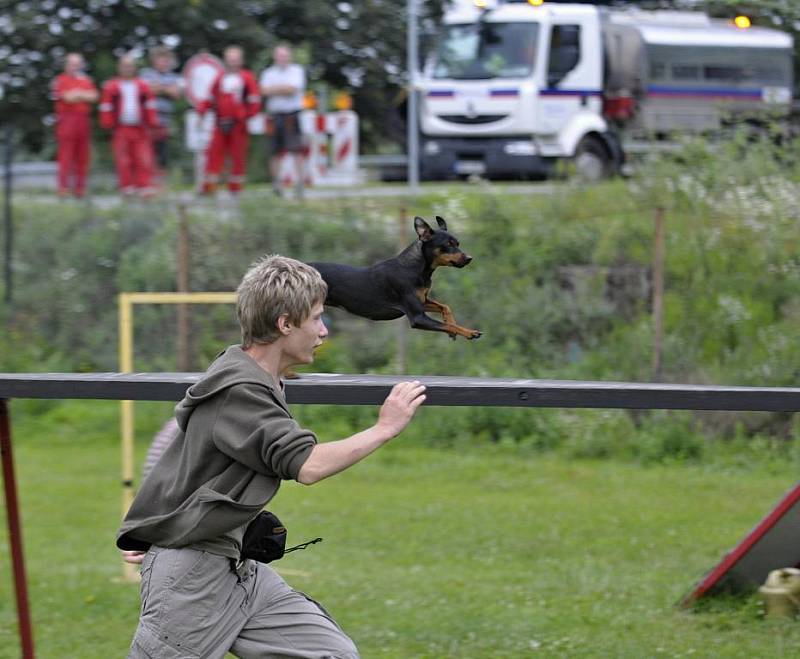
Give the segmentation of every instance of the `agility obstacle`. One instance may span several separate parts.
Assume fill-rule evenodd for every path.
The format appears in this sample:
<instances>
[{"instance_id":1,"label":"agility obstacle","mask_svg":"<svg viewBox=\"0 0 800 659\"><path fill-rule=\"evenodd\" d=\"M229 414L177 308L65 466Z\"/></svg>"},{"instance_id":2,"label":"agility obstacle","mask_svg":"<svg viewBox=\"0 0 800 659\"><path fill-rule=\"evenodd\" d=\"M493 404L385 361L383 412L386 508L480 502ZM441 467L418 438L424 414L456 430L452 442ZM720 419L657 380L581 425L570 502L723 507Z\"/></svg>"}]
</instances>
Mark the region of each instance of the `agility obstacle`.
<instances>
[{"instance_id":1,"label":"agility obstacle","mask_svg":"<svg viewBox=\"0 0 800 659\"><path fill-rule=\"evenodd\" d=\"M771 570L786 567L800 567L800 482L797 482L768 514L682 599L681 606L688 607L701 598L720 591L737 591L758 586L764 582Z\"/></svg>"},{"instance_id":2,"label":"agility obstacle","mask_svg":"<svg viewBox=\"0 0 800 659\"><path fill-rule=\"evenodd\" d=\"M741 411L800 411L800 388L777 388L610 382L476 378L462 377L311 374L286 382L287 401L297 404L379 405L396 382L413 378L427 385L426 405L445 406L479 406L551 408L666 409ZM34 651L12 451L11 421L7 401L14 398L45 399L80 399L178 401L201 374L153 373L38 374L0 374L0 440L9 536L18 615L21 653L24 659L33 659ZM797 514L800 495L796 487L732 554L736 560L725 561L710 576L719 577L740 562L750 549L768 547L758 541L768 537L783 542L782 535L768 534L768 530L785 528L777 522L788 513ZM793 557L780 556L780 560L800 561L800 544L792 542L797 551ZM763 551L759 556L759 569L786 567L782 564L766 566ZM175 297L175 301L192 302L179 294L166 294ZM699 597L710 589L692 591Z\"/></svg>"},{"instance_id":3,"label":"agility obstacle","mask_svg":"<svg viewBox=\"0 0 800 659\"><path fill-rule=\"evenodd\" d=\"M118 355L120 372L131 373L134 369L134 309L136 305L235 304L237 297L236 292L123 292L118 295L118 334L119 338ZM121 448L122 492L121 504L122 518L126 514L134 498L134 401L130 399L120 400L120 426ZM122 563L123 579L130 581L136 580L136 567L128 563Z\"/></svg>"}]
</instances>

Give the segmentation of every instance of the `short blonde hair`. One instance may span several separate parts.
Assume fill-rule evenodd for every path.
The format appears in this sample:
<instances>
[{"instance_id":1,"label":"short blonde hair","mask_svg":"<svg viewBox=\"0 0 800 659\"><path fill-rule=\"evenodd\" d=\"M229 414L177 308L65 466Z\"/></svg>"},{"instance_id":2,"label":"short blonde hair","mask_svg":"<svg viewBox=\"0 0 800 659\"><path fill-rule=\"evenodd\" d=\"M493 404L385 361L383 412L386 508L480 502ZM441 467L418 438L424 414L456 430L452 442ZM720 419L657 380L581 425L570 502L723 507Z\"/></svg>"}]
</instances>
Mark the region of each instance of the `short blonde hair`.
<instances>
[{"instance_id":1,"label":"short blonde hair","mask_svg":"<svg viewBox=\"0 0 800 659\"><path fill-rule=\"evenodd\" d=\"M242 334L242 347L247 348L254 344L272 343L280 336L277 325L280 315L287 315L290 322L298 326L309 317L314 306L324 302L327 292L327 285L317 270L302 262L278 255L266 255L254 263L244 276L237 290L237 314Z\"/></svg>"}]
</instances>

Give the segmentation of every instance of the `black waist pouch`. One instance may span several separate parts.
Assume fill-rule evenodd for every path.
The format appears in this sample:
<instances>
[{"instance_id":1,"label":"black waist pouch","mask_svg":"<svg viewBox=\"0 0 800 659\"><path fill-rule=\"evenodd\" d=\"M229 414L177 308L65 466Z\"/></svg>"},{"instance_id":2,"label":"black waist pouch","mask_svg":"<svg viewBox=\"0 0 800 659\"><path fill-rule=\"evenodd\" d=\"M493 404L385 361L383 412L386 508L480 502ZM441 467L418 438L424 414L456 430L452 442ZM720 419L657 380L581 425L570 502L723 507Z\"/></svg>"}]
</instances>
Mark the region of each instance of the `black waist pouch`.
<instances>
[{"instance_id":1,"label":"black waist pouch","mask_svg":"<svg viewBox=\"0 0 800 659\"><path fill-rule=\"evenodd\" d=\"M247 527L243 539L241 553L241 559L252 559L266 564L284 557L287 531L275 514L263 510Z\"/></svg>"},{"instance_id":2,"label":"black waist pouch","mask_svg":"<svg viewBox=\"0 0 800 659\"><path fill-rule=\"evenodd\" d=\"M317 538L311 541L297 545L288 549L285 548L287 531L276 515L268 511L262 511L247 527L243 539L240 555L242 559L251 559L265 564L282 558L285 554L322 541L322 538Z\"/></svg>"}]
</instances>

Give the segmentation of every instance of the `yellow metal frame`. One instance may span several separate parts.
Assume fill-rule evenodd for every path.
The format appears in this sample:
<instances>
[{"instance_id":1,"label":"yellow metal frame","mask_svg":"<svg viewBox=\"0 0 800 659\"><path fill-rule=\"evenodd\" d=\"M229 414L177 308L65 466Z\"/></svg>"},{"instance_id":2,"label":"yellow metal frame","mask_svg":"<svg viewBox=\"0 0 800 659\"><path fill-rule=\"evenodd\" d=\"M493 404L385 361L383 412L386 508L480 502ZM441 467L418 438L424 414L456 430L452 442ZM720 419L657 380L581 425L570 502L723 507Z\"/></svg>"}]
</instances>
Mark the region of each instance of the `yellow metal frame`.
<instances>
[{"instance_id":1,"label":"yellow metal frame","mask_svg":"<svg viewBox=\"0 0 800 659\"><path fill-rule=\"evenodd\" d=\"M231 304L236 303L236 293L214 292L180 293L160 292L137 292L133 293L119 293L118 299L119 341L119 368L122 373L133 373L134 347L133 307L137 304ZM122 466L122 516L126 514L132 502L134 494L134 401L126 400L120 402L121 460ZM134 565L125 563L125 578L132 581L136 578Z\"/></svg>"}]
</instances>

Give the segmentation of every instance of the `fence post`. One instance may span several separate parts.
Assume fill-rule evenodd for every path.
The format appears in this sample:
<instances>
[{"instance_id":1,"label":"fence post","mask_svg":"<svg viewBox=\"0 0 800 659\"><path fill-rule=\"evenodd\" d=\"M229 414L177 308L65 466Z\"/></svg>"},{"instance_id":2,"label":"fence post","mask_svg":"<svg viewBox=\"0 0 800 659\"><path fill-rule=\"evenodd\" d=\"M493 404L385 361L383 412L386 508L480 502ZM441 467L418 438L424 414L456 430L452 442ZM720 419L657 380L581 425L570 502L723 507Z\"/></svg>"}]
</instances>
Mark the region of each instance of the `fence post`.
<instances>
[{"instance_id":1,"label":"fence post","mask_svg":"<svg viewBox=\"0 0 800 659\"><path fill-rule=\"evenodd\" d=\"M187 211L185 204L181 203L178 207L177 266L177 292L182 293L189 292L189 233ZM177 309L177 368L181 373L190 371L189 348L189 308L187 304L178 304Z\"/></svg>"},{"instance_id":2,"label":"fence post","mask_svg":"<svg viewBox=\"0 0 800 659\"><path fill-rule=\"evenodd\" d=\"M665 252L664 217L664 208L656 207L654 216L655 224L653 267L653 326L654 334L653 357L653 377L656 382L661 381L662 363L663 319L664 266Z\"/></svg>"},{"instance_id":3,"label":"fence post","mask_svg":"<svg viewBox=\"0 0 800 659\"><path fill-rule=\"evenodd\" d=\"M400 375L405 375L407 371L408 335L409 330L408 319L403 316L397 323L396 346L396 372ZM399 210L397 230L397 238L399 249L402 250L406 247L405 233L406 217L406 210L405 206L401 206Z\"/></svg>"},{"instance_id":4,"label":"fence post","mask_svg":"<svg viewBox=\"0 0 800 659\"><path fill-rule=\"evenodd\" d=\"M5 229L4 252L4 284L5 292L4 297L7 304L11 303L13 296L13 273L11 264L13 239L12 206L11 202L12 188L12 144L13 132L10 123L5 130L4 179L4 219Z\"/></svg>"},{"instance_id":5,"label":"fence post","mask_svg":"<svg viewBox=\"0 0 800 659\"><path fill-rule=\"evenodd\" d=\"M10 550L12 558L20 641L23 659L34 659L34 648L28 598L20 520L12 450L10 416L7 400L0 398L0 453L2 457L2 466Z\"/></svg>"}]
</instances>

